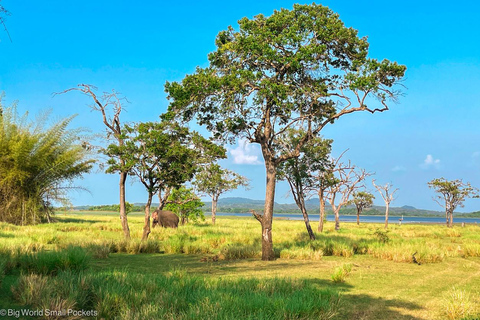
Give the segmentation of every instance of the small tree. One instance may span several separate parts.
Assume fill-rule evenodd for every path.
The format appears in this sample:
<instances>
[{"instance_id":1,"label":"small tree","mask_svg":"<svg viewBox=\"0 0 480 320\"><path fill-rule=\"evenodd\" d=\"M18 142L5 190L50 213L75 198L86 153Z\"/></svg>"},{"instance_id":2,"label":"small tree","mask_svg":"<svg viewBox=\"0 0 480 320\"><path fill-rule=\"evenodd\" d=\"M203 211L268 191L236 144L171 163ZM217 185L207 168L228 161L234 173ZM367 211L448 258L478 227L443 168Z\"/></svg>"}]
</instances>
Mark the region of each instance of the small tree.
<instances>
[{"instance_id":1,"label":"small tree","mask_svg":"<svg viewBox=\"0 0 480 320\"><path fill-rule=\"evenodd\" d=\"M315 240L315 236L311 227L308 214L305 203L305 199L312 190L316 189L317 180L315 176L315 172L324 172L330 164L328 157L331 149L332 140L325 140L320 137L316 137L302 147L299 158L291 158L280 165L277 171L278 179L287 181L295 202L302 213L307 231L311 240ZM302 133L295 130L288 130L285 134L283 143L284 149L288 150L299 143L298 138Z\"/></svg>"},{"instance_id":2,"label":"small tree","mask_svg":"<svg viewBox=\"0 0 480 320\"><path fill-rule=\"evenodd\" d=\"M396 189L392 191L393 186L390 182L382 186L378 186L375 184L375 180L371 180L373 185L381 195L385 203L386 208L385 215L385 229L388 229L388 225L389 209L390 203L394 201L395 199L395 193L399 190L397 189Z\"/></svg>"},{"instance_id":3,"label":"small tree","mask_svg":"<svg viewBox=\"0 0 480 320\"><path fill-rule=\"evenodd\" d=\"M218 199L221 194L239 187L240 186L248 187L248 180L247 178L227 169L223 169L217 163L211 163L203 168L196 176L194 184L196 189L201 193L211 196L212 200L212 223L215 224Z\"/></svg>"},{"instance_id":4,"label":"small tree","mask_svg":"<svg viewBox=\"0 0 480 320\"><path fill-rule=\"evenodd\" d=\"M192 189L183 186L178 189L173 189L167 201L165 208L174 212L179 216L182 226L190 220L196 221L199 218L205 220L204 214L201 208L204 204L193 191Z\"/></svg>"},{"instance_id":5,"label":"small tree","mask_svg":"<svg viewBox=\"0 0 480 320\"><path fill-rule=\"evenodd\" d=\"M360 222L359 218L364 209L370 208L373 204L374 195L368 192L364 191L358 191L360 192L355 192L353 195L353 199L348 203L353 204L354 204L357 210L357 224L358 226Z\"/></svg>"},{"instance_id":6,"label":"small tree","mask_svg":"<svg viewBox=\"0 0 480 320\"><path fill-rule=\"evenodd\" d=\"M432 199L445 209L446 217L446 223L447 227L453 227L453 216L454 210L458 207L463 207L466 198L479 198L478 189L470 185L470 183L465 183L461 180L453 180L449 181L444 178L438 178L428 182L428 186L433 189L439 194Z\"/></svg>"}]
</instances>

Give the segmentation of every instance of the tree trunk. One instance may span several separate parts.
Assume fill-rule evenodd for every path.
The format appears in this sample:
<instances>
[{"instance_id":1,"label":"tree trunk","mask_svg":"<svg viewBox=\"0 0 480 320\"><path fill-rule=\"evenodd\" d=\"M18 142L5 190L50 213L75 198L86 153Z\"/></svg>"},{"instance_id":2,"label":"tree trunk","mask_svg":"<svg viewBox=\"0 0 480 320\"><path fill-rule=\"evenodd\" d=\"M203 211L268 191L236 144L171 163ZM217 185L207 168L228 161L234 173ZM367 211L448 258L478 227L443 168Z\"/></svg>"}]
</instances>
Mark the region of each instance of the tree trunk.
<instances>
[{"instance_id":1,"label":"tree trunk","mask_svg":"<svg viewBox=\"0 0 480 320\"><path fill-rule=\"evenodd\" d=\"M303 199L299 199L301 203L301 209L306 227L307 231L309 235L310 240L314 240L316 239L310 224L308 215L307 211L305 207L305 203L304 203Z\"/></svg>"},{"instance_id":2,"label":"tree trunk","mask_svg":"<svg viewBox=\"0 0 480 320\"><path fill-rule=\"evenodd\" d=\"M125 197L125 184L127 176L127 172L121 172L120 175L119 190L120 188L120 217L123 230L125 239L130 241L130 233L127 216L126 212Z\"/></svg>"},{"instance_id":3,"label":"tree trunk","mask_svg":"<svg viewBox=\"0 0 480 320\"><path fill-rule=\"evenodd\" d=\"M335 229L337 232L340 228L339 217L339 209L337 210L334 209L335 217Z\"/></svg>"},{"instance_id":4,"label":"tree trunk","mask_svg":"<svg viewBox=\"0 0 480 320\"><path fill-rule=\"evenodd\" d=\"M166 202L170 194L171 190L170 186L169 188L168 186L165 191L165 193L163 197L162 196L162 190L161 188L158 192L159 205L157 209L159 210L163 210L163 209L166 204Z\"/></svg>"},{"instance_id":5,"label":"tree trunk","mask_svg":"<svg viewBox=\"0 0 480 320\"><path fill-rule=\"evenodd\" d=\"M386 203L386 207L385 220L385 229L388 229L388 221L389 207L389 203Z\"/></svg>"},{"instance_id":6,"label":"tree trunk","mask_svg":"<svg viewBox=\"0 0 480 320\"><path fill-rule=\"evenodd\" d=\"M319 195L320 209L320 215L319 219L318 232L323 232L324 223L325 217L325 202L323 194L323 191L321 191L317 194Z\"/></svg>"},{"instance_id":7,"label":"tree trunk","mask_svg":"<svg viewBox=\"0 0 480 320\"><path fill-rule=\"evenodd\" d=\"M145 212L144 225L143 230L142 241L146 241L151 231L150 224L150 208L152 200L153 195L150 191L149 193L148 198L145 208Z\"/></svg>"},{"instance_id":8,"label":"tree trunk","mask_svg":"<svg viewBox=\"0 0 480 320\"><path fill-rule=\"evenodd\" d=\"M275 256L274 256L272 236L272 221L273 217L274 201L276 182L276 167L274 163L265 159L266 171L266 192L265 201L264 212L261 223L262 227L262 260L267 261L274 260Z\"/></svg>"},{"instance_id":9,"label":"tree trunk","mask_svg":"<svg viewBox=\"0 0 480 320\"><path fill-rule=\"evenodd\" d=\"M212 196L212 224L215 225L216 219L217 204L219 195L214 195L216 196Z\"/></svg>"},{"instance_id":10,"label":"tree trunk","mask_svg":"<svg viewBox=\"0 0 480 320\"><path fill-rule=\"evenodd\" d=\"M453 226L453 209L449 214L449 222L448 227L452 228Z\"/></svg>"},{"instance_id":11,"label":"tree trunk","mask_svg":"<svg viewBox=\"0 0 480 320\"><path fill-rule=\"evenodd\" d=\"M449 211L447 208L445 212L446 212L446 226L449 227Z\"/></svg>"},{"instance_id":12,"label":"tree trunk","mask_svg":"<svg viewBox=\"0 0 480 320\"><path fill-rule=\"evenodd\" d=\"M362 210L357 208L357 225L361 224L360 223L360 222L359 218L362 211Z\"/></svg>"}]
</instances>

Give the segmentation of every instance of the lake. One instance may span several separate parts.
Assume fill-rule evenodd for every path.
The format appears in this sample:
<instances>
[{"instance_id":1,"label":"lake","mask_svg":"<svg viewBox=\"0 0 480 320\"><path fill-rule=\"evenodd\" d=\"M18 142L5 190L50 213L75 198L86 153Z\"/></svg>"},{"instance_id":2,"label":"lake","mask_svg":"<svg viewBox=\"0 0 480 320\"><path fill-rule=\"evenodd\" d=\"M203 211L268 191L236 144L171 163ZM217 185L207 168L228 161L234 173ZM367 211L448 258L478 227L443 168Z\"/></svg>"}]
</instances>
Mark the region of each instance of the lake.
<instances>
[{"instance_id":1,"label":"lake","mask_svg":"<svg viewBox=\"0 0 480 320\"><path fill-rule=\"evenodd\" d=\"M403 224L408 223L406 224L422 223L431 224L429 223L438 224L445 224L445 218L441 217L403 217ZM385 217L383 216L360 216L360 223L385 223ZM469 218L455 217L454 215L453 223L460 223L464 222L467 224L480 224L480 218ZM303 220L303 216L296 214L274 214L274 218L281 218L291 220ZM222 216L253 217L251 213L217 213L217 216ZM356 216L346 215L340 215L340 222L356 222ZM399 223L400 216L389 216L389 223ZM319 221L319 215L317 214L315 215L309 215L310 221ZM334 221L334 215L327 215L327 221Z\"/></svg>"}]
</instances>

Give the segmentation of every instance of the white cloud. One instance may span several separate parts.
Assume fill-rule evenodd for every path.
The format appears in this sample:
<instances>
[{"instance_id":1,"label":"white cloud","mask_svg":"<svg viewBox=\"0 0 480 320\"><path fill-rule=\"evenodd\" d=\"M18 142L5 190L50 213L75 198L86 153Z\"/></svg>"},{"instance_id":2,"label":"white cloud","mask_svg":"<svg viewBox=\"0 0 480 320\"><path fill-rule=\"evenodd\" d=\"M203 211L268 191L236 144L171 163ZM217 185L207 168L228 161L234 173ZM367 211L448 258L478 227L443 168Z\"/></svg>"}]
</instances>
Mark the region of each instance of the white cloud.
<instances>
[{"instance_id":1,"label":"white cloud","mask_svg":"<svg viewBox=\"0 0 480 320\"><path fill-rule=\"evenodd\" d=\"M405 172L407 170L404 166L400 166L398 165L393 168L392 169L393 172Z\"/></svg>"},{"instance_id":2,"label":"white cloud","mask_svg":"<svg viewBox=\"0 0 480 320\"><path fill-rule=\"evenodd\" d=\"M242 164L257 165L262 163L259 160L259 155L258 157L259 152L258 148L256 148L245 139L239 139L238 144L236 148L229 151L234 158L233 159L234 164Z\"/></svg>"},{"instance_id":3,"label":"white cloud","mask_svg":"<svg viewBox=\"0 0 480 320\"><path fill-rule=\"evenodd\" d=\"M434 159L432 155L428 154L425 159L423 163L419 166L424 169L428 169L432 168L439 169L440 167L440 160L438 159Z\"/></svg>"}]
</instances>

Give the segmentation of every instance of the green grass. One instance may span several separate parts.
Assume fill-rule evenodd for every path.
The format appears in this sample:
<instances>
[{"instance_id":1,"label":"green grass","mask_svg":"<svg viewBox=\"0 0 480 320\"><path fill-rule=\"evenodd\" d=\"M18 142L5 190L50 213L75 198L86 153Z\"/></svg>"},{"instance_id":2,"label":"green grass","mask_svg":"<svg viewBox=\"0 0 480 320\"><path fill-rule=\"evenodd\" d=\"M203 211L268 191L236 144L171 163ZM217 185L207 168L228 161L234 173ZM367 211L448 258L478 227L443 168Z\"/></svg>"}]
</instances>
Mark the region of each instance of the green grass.
<instances>
[{"instance_id":1,"label":"green grass","mask_svg":"<svg viewBox=\"0 0 480 320\"><path fill-rule=\"evenodd\" d=\"M275 220L273 231L274 249L278 259L271 262L261 262L260 226L256 220L247 218L218 217L215 227L206 222L182 226L177 229L155 228L146 243L139 242L142 232L142 215L130 214L129 219L133 241L123 241L118 214L96 213L92 215L78 214L58 217L58 223L22 227L0 223L0 306L52 308L56 307L95 308L104 318L139 319L145 318L188 319L198 318L213 319L249 318L256 319L418 319L458 319L480 316L480 227L473 225L449 229L442 225L392 225L386 234L379 224L343 224L337 233L329 223L322 234L317 234L317 240L310 241L301 221ZM421 265L411 263L414 252ZM43 292L42 297L31 292Z\"/></svg>"}]
</instances>

